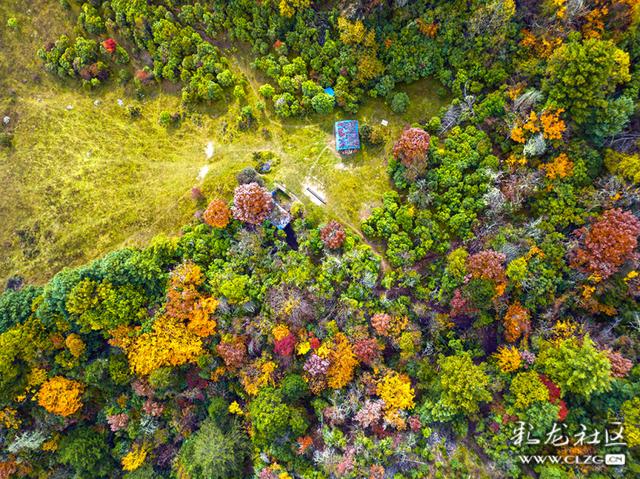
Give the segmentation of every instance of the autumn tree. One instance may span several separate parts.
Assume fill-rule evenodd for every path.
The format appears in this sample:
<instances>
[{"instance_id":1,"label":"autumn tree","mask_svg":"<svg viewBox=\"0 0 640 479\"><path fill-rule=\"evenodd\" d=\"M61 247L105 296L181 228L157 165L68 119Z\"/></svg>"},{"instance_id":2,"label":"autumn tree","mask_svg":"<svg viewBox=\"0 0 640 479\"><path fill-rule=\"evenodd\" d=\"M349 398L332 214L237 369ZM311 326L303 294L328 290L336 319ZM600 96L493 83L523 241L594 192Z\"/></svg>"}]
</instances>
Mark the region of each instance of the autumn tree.
<instances>
[{"instance_id":1,"label":"autumn tree","mask_svg":"<svg viewBox=\"0 0 640 479\"><path fill-rule=\"evenodd\" d=\"M127 354L132 372L141 375L148 375L159 368L167 366L177 366L195 361L204 352L202 342L199 335L187 328L185 324L177 319L164 315L155 320L149 332L145 332L133 338L128 337L128 333L116 336L111 343L124 349Z\"/></svg>"},{"instance_id":2,"label":"autumn tree","mask_svg":"<svg viewBox=\"0 0 640 479\"><path fill-rule=\"evenodd\" d=\"M571 262L572 266L579 269L588 274L595 275L604 279L614 274L624 263L628 259L632 257L637 246L640 233L640 221L630 212L617 209L606 210L602 215L589 229L581 228L576 232L582 240L582 245L574 250Z\"/></svg>"},{"instance_id":3,"label":"autumn tree","mask_svg":"<svg viewBox=\"0 0 640 479\"><path fill-rule=\"evenodd\" d=\"M242 337L236 336L238 337L232 337L226 338L215 347L217 352L223 360L228 369L238 369L244 364L247 359L247 349Z\"/></svg>"},{"instance_id":4,"label":"autumn tree","mask_svg":"<svg viewBox=\"0 0 640 479\"><path fill-rule=\"evenodd\" d=\"M498 282L501 282L505 280L505 269L504 264L506 257L504 254L489 250L485 250L469 256L466 263L467 270L473 278L490 280Z\"/></svg>"},{"instance_id":5,"label":"autumn tree","mask_svg":"<svg viewBox=\"0 0 640 479\"><path fill-rule=\"evenodd\" d=\"M534 403L538 401L547 401L549 398L549 392L547 388L541 380L539 374L535 371L525 371L517 374L512 381L509 389L514 398L514 406L518 409L526 409Z\"/></svg>"},{"instance_id":6,"label":"autumn tree","mask_svg":"<svg viewBox=\"0 0 640 479\"><path fill-rule=\"evenodd\" d=\"M305 9L309 7L311 3L311 0L279 0L279 6L280 14L285 17L292 17L297 11Z\"/></svg>"},{"instance_id":7,"label":"autumn tree","mask_svg":"<svg viewBox=\"0 0 640 479\"><path fill-rule=\"evenodd\" d=\"M81 383L61 376L55 376L43 384L38 392L37 396L38 404L51 413L65 417L73 414L79 410L82 406L81 396L83 391L83 387Z\"/></svg>"},{"instance_id":8,"label":"autumn tree","mask_svg":"<svg viewBox=\"0 0 640 479\"><path fill-rule=\"evenodd\" d=\"M328 386L334 389L340 389L347 385L353 378L356 367L358 363L349 340L344 333L338 333L335 337L327 352L327 358L331 362L327 371L327 378Z\"/></svg>"},{"instance_id":9,"label":"autumn tree","mask_svg":"<svg viewBox=\"0 0 640 479\"><path fill-rule=\"evenodd\" d=\"M522 336L527 336L530 330L530 314L528 310L522 306L520 302L516 301L508 307L507 311L504 318L504 332L505 340L511 343L515 343Z\"/></svg>"},{"instance_id":10,"label":"autumn tree","mask_svg":"<svg viewBox=\"0 0 640 479\"><path fill-rule=\"evenodd\" d=\"M377 395L384 401L386 415L390 418L400 410L411 410L414 406L414 401L415 393L409 377L403 374L399 374L394 371L390 371L378 382L376 390Z\"/></svg>"},{"instance_id":11,"label":"autumn tree","mask_svg":"<svg viewBox=\"0 0 640 479\"><path fill-rule=\"evenodd\" d=\"M213 199L203 214L203 219L205 223L212 227L221 229L225 228L228 224L231 216L231 212L226 202L220 199Z\"/></svg>"},{"instance_id":12,"label":"autumn tree","mask_svg":"<svg viewBox=\"0 0 640 479\"><path fill-rule=\"evenodd\" d=\"M266 220L274 206L273 198L267 189L255 183L239 185L235 190L232 211L234 218L252 225L256 225L260 224Z\"/></svg>"},{"instance_id":13,"label":"autumn tree","mask_svg":"<svg viewBox=\"0 0 640 479\"><path fill-rule=\"evenodd\" d=\"M521 355L517 348L511 346L507 347L503 346L500 346L494 356L496 358L498 366L502 372L507 373L515 372L520 368L522 360Z\"/></svg>"},{"instance_id":14,"label":"autumn tree","mask_svg":"<svg viewBox=\"0 0 640 479\"><path fill-rule=\"evenodd\" d=\"M606 167L610 172L620 176L636 184L640 184L640 153L630 154L626 154L618 152L614 150L609 149L605 151L605 158L604 162Z\"/></svg>"},{"instance_id":15,"label":"autumn tree","mask_svg":"<svg viewBox=\"0 0 640 479\"><path fill-rule=\"evenodd\" d=\"M412 168L421 171L426 167L427 154L430 146L430 135L425 131L419 128L410 128L403 131L402 135L394 145L393 150L393 156L403 164L407 168Z\"/></svg>"},{"instance_id":16,"label":"autumn tree","mask_svg":"<svg viewBox=\"0 0 640 479\"><path fill-rule=\"evenodd\" d=\"M334 220L330 220L320 231L320 236L325 246L331 249L336 249L341 247L345 240L346 234L343 226L338 222Z\"/></svg>"}]
</instances>

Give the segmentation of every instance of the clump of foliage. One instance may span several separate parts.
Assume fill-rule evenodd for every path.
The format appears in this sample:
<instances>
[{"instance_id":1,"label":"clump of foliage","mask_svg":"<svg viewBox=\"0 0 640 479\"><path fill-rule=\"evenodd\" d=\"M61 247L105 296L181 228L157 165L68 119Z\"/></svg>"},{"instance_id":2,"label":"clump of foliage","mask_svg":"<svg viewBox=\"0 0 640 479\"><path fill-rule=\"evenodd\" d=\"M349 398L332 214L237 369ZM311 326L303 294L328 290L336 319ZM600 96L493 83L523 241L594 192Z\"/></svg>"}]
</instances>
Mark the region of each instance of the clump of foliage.
<instances>
[{"instance_id":1,"label":"clump of foliage","mask_svg":"<svg viewBox=\"0 0 640 479\"><path fill-rule=\"evenodd\" d=\"M320 237L325 245L329 248L334 249L340 248L344 242L346 238L346 234L343 226L339 222L332 220L324 226L320 231Z\"/></svg>"},{"instance_id":2,"label":"clump of foliage","mask_svg":"<svg viewBox=\"0 0 640 479\"><path fill-rule=\"evenodd\" d=\"M222 479L238 477L242 477L243 467L248 455L248 442L246 434L233 422L226 432L212 419L207 419L200 426L197 432L183 443L177 458L177 468L179 473L194 479Z\"/></svg>"},{"instance_id":3,"label":"clump of foliage","mask_svg":"<svg viewBox=\"0 0 640 479\"><path fill-rule=\"evenodd\" d=\"M210 202L203 214L203 220L211 227L224 229L228 224L231 217L231 211L225 201L220 199L217 199Z\"/></svg>"},{"instance_id":4,"label":"clump of foliage","mask_svg":"<svg viewBox=\"0 0 640 479\"><path fill-rule=\"evenodd\" d=\"M231 210L234 218L252 225L256 225L265 221L273 208L273 198L267 189L254 182L254 183L243 184L235 188L233 204Z\"/></svg>"},{"instance_id":5,"label":"clump of foliage","mask_svg":"<svg viewBox=\"0 0 640 479\"><path fill-rule=\"evenodd\" d=\"M578 233L583 239L583 245L575 249L572 264L577 267L592 275L596 275L601 278L607 278L616 272L633 253L636 249L640 232L640 220L629 212L618 209L604 211L601 217L588 228L581 229Z\"/></svg>"},{"instance_id":6,"label":"clump of foliage","mask_svg":"<svg viewBox=\"0 0 640 479\"><path fill-rule=\"evenodd\" d=\"M551 379L558 384L563 392L568 392L589 398L593 393L609 390L611 378L610 374L611 365L606 353L597 350L590 337L586 336L580 340L574 337L562 340L557 344L550 343L544 344L538 358L538 362L544 373Z\"/></svg>"}]
</instances>

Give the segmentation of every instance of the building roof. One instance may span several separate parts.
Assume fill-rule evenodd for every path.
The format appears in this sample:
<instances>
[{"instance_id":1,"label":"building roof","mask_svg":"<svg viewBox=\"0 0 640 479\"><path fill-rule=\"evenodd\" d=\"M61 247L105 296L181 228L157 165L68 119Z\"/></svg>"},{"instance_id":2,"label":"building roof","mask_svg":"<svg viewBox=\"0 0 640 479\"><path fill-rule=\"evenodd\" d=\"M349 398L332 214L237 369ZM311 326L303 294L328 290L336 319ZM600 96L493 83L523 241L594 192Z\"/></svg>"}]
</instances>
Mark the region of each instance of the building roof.
<instances>
[{"instance_id":1,"label":"building roof","mask_svg":"<svg viewBox=\"0 0 640 479\"><path fill-rule=\"evenodd\" d=\"M343 120L335 123L334 129L336 140L336 149L340 152L351 152L360 149L360 142L358 128L359 130L358 120Z\"/></svg>"},{"instance_id":2,"label":"building roof","mask_svg":"<svg viewBox=\"0 0 640 479\"><path fill-rule=\"evenodd\" d=\"M269 218L270 222L278 229L284 229L288 225L291 220L291 215L281 206L276 202L274 208L273 208Z\"/></svg>"}]
</instances>

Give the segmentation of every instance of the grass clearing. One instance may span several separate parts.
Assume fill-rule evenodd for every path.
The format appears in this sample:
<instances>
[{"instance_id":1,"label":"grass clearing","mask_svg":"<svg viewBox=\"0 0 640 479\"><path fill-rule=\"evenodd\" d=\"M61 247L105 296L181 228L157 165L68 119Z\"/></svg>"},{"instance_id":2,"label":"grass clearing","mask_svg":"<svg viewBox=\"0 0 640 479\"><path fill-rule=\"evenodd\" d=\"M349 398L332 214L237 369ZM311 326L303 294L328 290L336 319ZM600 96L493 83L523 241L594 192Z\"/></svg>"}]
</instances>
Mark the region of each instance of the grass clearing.
<instances>
[{"instance_id":1,"label":"grass clearing","mask_svg":"<svg viewBox=\"0 0 640 479\"><path fill-rule=\"evenodd\" d=\"M180 112L180 102L174 88L158 89L142 101L135 100L127 89L112 83L95 91L83 91L77 83L59 81L45 72L35 54L39 46L63 33L73 34L72 16L56 2L39 0L27 3L11 0L0 3L0 43L0 115L12 118L6 128L13 133L13 149L0 148L0 179L5 193L0 209L2 255L0 259L0 280L18 273L33 282L44 282L64 266L76 266L118 247L143 244L158 233L173 234L191 218L197 207L191 196L191 189L198 186L208 198L218 195L230 197L238 170L253 165L252 154L257 151L271 151L281 160L267 178L283 183L305 203L310 214L319 220L332 216L354 227L368 210L378 203L389 186L385 163L391 144L378 148L366 148L352 157L340 158L333 150L333 123L338 119L355 118L366 124L388 119L389 138L394 138L411 119L430 118L445 101L435 94L435 84L425 80L406 88L413 102L406 116L394 115L380 99L367 102L356 116L338 112L330 116L283 121L267 110L259 116L259 126L247 132L237 131L235 119L241 106L236 100L209 108L182 121L180 127L167 129L157 124L160 111ZM247 54L239 52L235 68L247 76L249 83L247 103L255 107L260 79L248 67ZM322 186L327 199L326 207L315 206L302 192L308 180ZM126 108L135 104L142 110L140 119L131 119ZM18 20L18 31L3 27L11 16ZM205 151L210 143L214 146L209 159Z\"/></svg>"}]
</instances>

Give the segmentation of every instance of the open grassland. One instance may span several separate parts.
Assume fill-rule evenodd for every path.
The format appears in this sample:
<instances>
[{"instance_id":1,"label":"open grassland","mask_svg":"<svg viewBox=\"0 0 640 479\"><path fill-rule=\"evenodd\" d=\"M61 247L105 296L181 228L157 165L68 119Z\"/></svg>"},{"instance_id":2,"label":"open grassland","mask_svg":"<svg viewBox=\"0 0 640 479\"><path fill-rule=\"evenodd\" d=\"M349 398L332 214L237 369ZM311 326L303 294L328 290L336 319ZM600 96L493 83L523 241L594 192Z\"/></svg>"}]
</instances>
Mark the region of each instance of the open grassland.
<instances>
[{"instance_id":1,"label":"open grassland","mask_svg":"<svg viewBox=\"0 0 640 479\"><path fill-rule=\"evenodd\" d=\"M0 148L0 178L4 195L0 207L1 280L17 273L34 282L42 282L63 267L81 264L119 246L142 244L159 233L173 234L192 217L198 206L191 198L192 187L199 187L207 198L218 195L231 198L235 174L246 166L254 166L253 152L272 151L280 161L267 178L284 184L302 200L315 218L335 217L352 226L377 203L389 185L385 169L392 138L409 122L432 116L444 102L435 95L435 85L425 81L407 88L413 104L404 116L394 115L381 100L367 102L356 116L338 112L330 116L281 121L269 110L259 114L259 124L246 132L238 131L235 118L244 104L255 106L260 80L250 68L248 54L236 51L234 69L247 77L247 99L241 105L236 99L191 114L172 129L158 125L160 111L180 112L180 102L173 86L152 90L144 100L134 99L129 88L112 83L93 91L83 91L77 83L59 81L45 72L36 56L37 49L62 33L73 34L72 15L55 2L6 0L0 3L0 116L11 117L5 130L13 133L13 148ZM389 120L389 140L384 147L368 148L346 160L335 154L333 147L333 121L344 118L358 118L363 124ZM314 206L303 193L308 183L324 191L327 207ZM141 117L133 120L128 112L128 106L140 107ZM18 30L4 28L9 17L18 19ZM212 143L213 155L208 158L204 149Z\"/></svg>"}]
</instances>

